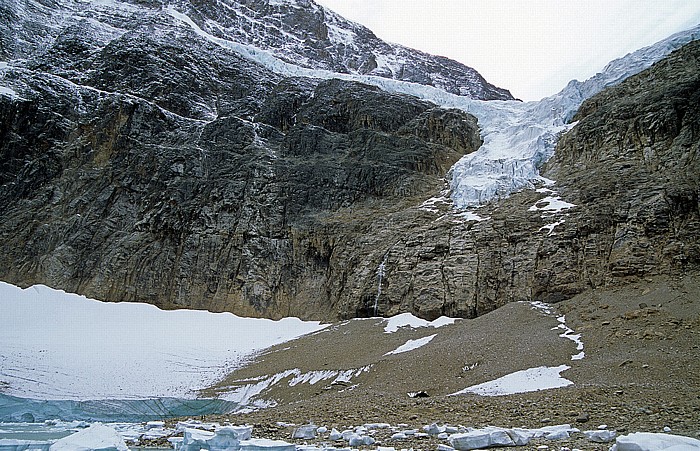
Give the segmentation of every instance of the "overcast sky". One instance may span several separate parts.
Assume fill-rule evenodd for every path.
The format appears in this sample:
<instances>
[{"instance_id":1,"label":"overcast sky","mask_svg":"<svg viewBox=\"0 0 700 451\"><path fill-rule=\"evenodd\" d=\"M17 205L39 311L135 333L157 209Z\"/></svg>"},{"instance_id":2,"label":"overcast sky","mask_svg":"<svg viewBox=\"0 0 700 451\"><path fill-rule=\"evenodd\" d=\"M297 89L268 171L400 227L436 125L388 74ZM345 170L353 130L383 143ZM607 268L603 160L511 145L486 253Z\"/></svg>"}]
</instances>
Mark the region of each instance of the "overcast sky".
<instances>
[{"instance_id":1,"label":"overcast sky","mask_svg":"<svg viewBox=\"0 0 700 451\"><path fill-rule=\"evenodd\" d=\"M315 0L346 18L367 26L381 39L457 60L476 69L491 83L510 90L515 97L525 100L537 100L560 91L570 79L584 80L600 71L609 61L700 23L700 0Z\"/></svg>"}]
</instances>

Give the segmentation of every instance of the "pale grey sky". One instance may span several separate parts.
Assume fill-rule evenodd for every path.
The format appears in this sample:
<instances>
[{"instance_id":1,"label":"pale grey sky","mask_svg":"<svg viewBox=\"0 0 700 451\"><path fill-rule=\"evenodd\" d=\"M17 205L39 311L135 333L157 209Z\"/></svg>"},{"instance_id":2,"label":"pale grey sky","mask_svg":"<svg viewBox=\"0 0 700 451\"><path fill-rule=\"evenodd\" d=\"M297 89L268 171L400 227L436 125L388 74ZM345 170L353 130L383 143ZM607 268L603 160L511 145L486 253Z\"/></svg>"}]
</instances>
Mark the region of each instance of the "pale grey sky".
<instances>
[{"instance_id":1,"label":"pale grey sky","mask_svg":"<svg viewBox=\"0 0 700 451\"><path fill-rule=\"evenodd\" d=\"M383 40L452 58L476 69L491 83L510 90L515 97L525 100L536 100L560 91L570 79L584 80L602 69L609 61L700 23L700 0L315 0L346 18L365 25Z\"/></svg>"}]
</instances>

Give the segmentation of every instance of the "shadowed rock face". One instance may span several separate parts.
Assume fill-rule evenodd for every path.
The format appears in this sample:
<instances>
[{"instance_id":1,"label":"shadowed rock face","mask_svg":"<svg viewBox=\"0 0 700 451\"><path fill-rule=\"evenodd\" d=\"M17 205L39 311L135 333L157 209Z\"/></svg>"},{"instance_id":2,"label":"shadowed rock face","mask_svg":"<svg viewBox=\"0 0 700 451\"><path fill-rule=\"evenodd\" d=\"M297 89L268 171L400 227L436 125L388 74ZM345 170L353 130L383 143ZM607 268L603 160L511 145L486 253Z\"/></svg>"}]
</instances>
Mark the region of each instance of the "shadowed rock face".
<instances>
[{"instance_id":1,"label":"shadowed rock face","mask_svg":"<svg viewBox=\"0 0 700 451\"><path fill-rule=\"evenodd\" d=\"M333 233L323 232L328 214L370 206L375 215L384 208L433 191L449 168L463 154L480 146L475 118L459 111L444 110L406 96L386 94L377 88L335 80L285 79L212 47L212 58L170 73L168 53L196 62L197 55L171 41L124 35L94 56L88 87L37 69L12 69L6 74L22 87L21 98L0 97L0 119L2 126L0 206L3 210L2 243L3 279L27 284L40 282L103 299L145 301L168 307L182 306L234 311L241 314L274 316L291 315L326 318L338 315L324 294L330 281L329 260L335 241L357 233L356 220L365 234L374 218L359 213ZM133 94L111 94L108 87ZM217 117L204 119L215 108Z\"/></svg>"},{"instance_id":2,"label":"shadowed rock face","mask_svg":"<svg viewBox=\"0 0 700 451\"><path fill-rule=\"evenodd\" d=\"M558 181L554 191L577 206L553 215L531 209L546 195L528 190L477 210L486 221L465 220L441 202L422 203L443 188L445 174L456 160L481 146L475 117L357 83L282 77L196 35L155 13L110 36L88 19L66 30L40 53L4 70L4 76L17 95L0 95L0 279L24 285L42 283L110 301L143 301L170 308L187 307L232 311L243 315L329 319L411 312L429 319L442 315L474 317L517 300L558 301L590 287L614 284L657 273L673 273L698 262L698 45L691 44L644 72L584 103L575 128L563 137L544 174Z\"/></svg>"}]
</instances>

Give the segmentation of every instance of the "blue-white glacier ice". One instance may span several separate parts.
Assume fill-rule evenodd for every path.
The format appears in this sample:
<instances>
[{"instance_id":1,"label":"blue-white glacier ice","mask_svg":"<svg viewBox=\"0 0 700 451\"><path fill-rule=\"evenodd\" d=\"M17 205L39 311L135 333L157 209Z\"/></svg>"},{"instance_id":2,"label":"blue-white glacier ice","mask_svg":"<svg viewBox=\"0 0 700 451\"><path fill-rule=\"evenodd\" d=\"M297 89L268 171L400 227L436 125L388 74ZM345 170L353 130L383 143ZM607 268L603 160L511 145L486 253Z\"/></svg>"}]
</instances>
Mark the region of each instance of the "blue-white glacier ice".
<instances>
[{"instance_id":1,"label":"blue-white glacier ice","mask_svg":"<svg viewBox=\"0 0 700 451\"><path fill-rule=\"evenodd\" d=\"M221 399L191 399L169 398L130 399L66 400L44 400L18 397L0 394L0 422L43 422L55 419L60 419L65 421L134 422L142 422L176 417L197 416L208 414L224 414L237 410L238 403Z\"/></svg>"},{"instance_id":2,"label":"blue-white glacier ice","mask_svg":"<svg viewBox=\"0 0 700 451\"><path fill-rule=\"evenodd\" d=\"M238 53L282 75L328 79L335 78L364 83L377 86L389 92L411 95L447 108L458 108L478 117L483 144L479 150L460 159L450 171L451 198L458 209L473 208L523 189L532 189L536 184L546 182L539 174L540 166L552 157L558 136L572 126L569 122L583 101L607 87L612 86L643 70L685 44L700 38L700 25L672 36L651 46L639 50L611 62L599 73L584 82L573 80L559 93L535 102L501 101L481 101L445 92L434 87L373 76L334 73L330 71L305 68L284 61L268 52L211 35L197 26L188 16L171 7L168 12L172 17L192 27L198 35L218 45Z\"/></svg>"}]
</instances>

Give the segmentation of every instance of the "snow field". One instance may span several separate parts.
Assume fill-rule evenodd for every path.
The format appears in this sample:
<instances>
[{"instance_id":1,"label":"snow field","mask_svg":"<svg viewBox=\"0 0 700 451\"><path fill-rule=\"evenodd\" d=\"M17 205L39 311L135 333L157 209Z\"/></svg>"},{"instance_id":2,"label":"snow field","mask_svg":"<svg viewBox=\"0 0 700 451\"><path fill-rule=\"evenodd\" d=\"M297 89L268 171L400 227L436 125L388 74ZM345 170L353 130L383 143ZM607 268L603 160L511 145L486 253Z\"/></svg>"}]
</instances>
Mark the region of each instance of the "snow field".
<instances>
[{"instance_id":1,"label":"snow field","mask_svg":"<svg viewBox=\"0 0 700 451\"><path fill-rule=\"evenodd\" d=\"M233 314L183 310L163 311L151 305L134 303L106 303L42 286L22 289L0 281L0 308L3 318L3 326L0 330L0 379L5 385L4 394L53 400L131 399L161 397L193 398L198 390L208 387L244 363L260 350L327 327L317 322L304 322L296 318L288 318L278 321L237 317Z\"/></svg>"}]
</instances>

